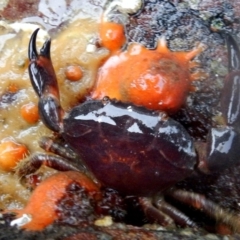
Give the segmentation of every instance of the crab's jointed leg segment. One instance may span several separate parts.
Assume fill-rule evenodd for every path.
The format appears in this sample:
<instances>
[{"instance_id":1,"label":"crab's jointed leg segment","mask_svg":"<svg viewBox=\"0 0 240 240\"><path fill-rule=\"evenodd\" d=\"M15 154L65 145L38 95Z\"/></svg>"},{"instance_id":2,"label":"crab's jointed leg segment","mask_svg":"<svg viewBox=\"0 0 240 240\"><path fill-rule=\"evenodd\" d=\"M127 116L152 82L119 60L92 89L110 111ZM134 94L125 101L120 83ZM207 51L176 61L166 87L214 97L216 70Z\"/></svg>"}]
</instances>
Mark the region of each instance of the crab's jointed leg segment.
<instances>
[{"instance_id":1,"label":"crab's jointed leg segment","mask_svg":"<svg viewBox=\"0 0 240 240\"><path fill-rule=\"evenodd\" d=\"M215 203L210 200L206 199L203 195L178 189L175 189L168 191L168 194L179 201L200 210L204 212L218 221L225 224L234 232L238 232L240 228L240 221L238 216L233 213L222 208Z\"/></svg>"},{"instance_id":2,"label":"crab's jointed leg segment","mask_svg":"<svg viewBox=\"0 0 240 240\"><path fill-rule=\"evenodd\" d=\"M150 200L152 199L145 197L140 197L139 200L144 212L150 219L154 217L154 221L157 222L163 226L168 226L168 227L177 225L179 226L186 227L190 227L197 228L197 224L194 222L186 215L178 209L173 206L165 201L163 196L159 197L158 197L152 201Z\"/></svg>"}]
</instances>

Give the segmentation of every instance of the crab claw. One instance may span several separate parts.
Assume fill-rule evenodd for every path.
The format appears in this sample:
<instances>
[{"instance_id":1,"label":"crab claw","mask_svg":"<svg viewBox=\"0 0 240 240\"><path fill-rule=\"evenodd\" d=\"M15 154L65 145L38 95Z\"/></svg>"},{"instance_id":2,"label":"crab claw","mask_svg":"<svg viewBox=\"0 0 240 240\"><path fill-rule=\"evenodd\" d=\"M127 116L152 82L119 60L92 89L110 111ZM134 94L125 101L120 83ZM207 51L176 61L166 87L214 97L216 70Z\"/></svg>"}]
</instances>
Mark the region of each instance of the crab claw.
<instances>
[{"instance_id":1,"label":"crab claw","mask_svg":"<svg viewBox=\"0 0 240 240\"><path fill-rule=\"evenodd\" d=\"M228 48L229 70L230 74L226 77L224 87L224 91L222 95L221 104L223 116L227 125L236 128L240 126L240 50L235 40L232 35L228 34L226 34L226 40Z\"/></svg>"},{"instance_id":2,"label":"crab claw","mask_svg":"<svg viewBox=\"0 0 240 240\"><path fill-rule=\"evenodd\" d=\"M62 121L63 111L60 105L59 96L59 92L56 75L51 61L50 52L51 41L50 39L46 41L40 51L40 54L38 54L36 46L36 40L39 29L36 29L33 33L30 39L28 53L30 63L28 68L31 82L33 87L39 98L39 110L40 116L45 125L52 130L56 132L61 132L62 128Z\"/></svg>"},{"instance_id":3,"label":"crab claw","mask_svg":"<svg viewBox=\"0 0 240 240\"><path fill-rule=\"evenodd\" d=\"M206 162L202 165L206 164L209 171L221 170L232 166L240 162L240 157L239 149L240 143L240 135L239 131L240 125L240 50L233 36L229 33L225 33L225 37L227 45L228 51L229 67L229 73L226 77L222 94L221 99L221 109L223 118L225 122L226 127L219 127L211 129L208 139L207 145Z\"/></svg>"},{"instance_id":4,"label":"crab claw","mask_svg":"<svg viewBox=\"0 0 240 240\"><path fill-rule=\"evenodd\" d=\"M226 32L225 37L227 43L229 64L229 72L236 71L240 71L240 50L237 43L232 35Z\"/></svg>"}]
</instances>

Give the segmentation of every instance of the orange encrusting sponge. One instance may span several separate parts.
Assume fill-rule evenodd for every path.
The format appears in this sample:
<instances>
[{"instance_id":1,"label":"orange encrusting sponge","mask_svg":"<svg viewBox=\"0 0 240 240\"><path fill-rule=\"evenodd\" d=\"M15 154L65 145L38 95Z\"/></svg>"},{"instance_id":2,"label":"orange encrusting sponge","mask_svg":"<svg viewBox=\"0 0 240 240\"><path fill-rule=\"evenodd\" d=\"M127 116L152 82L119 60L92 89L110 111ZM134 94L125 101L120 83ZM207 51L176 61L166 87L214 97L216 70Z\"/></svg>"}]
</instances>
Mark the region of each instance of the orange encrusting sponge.
<instances>
[{"instance_id":1,"label":"orange encrusting sponge","mask_svg":"<svg viewBox=\"0 0 240 240\"><path fill-rule=\"evenodd\" d=\"M7 140L0 143L0 169L6 171L13 171L17 164L28 155L28 149L25 145L14 142L16 141L11 140Z\"/></svg>"},{"instance_id":2,"label":"orange encrusting sponge","mask_svg":"<svg viewBox=\"0 0 240 240\"><path fill-rule=\"evenodd\" d=\"M118 23L102 21L100 24L99 31L101 41L101 45L106 48L110 50L110 51L114 51L118 50L125 44L126 40L124 29L124 27L122 24L118 24Z\"/></svg>"},{"instance_id":3,"label":"orange encrusting sponge","mask_svg":"<svg viewBox=\"0 0 240 240\"><path fill-rule=\"evenodd\" d=\"M18 210L11 210L11 212L15 212L17 214L16 218L20 218L24 214L28 215L33 219L22 227L25 228L23 229L36 231L44 229L46 227L57 219L56 206L57 202L66 194L66 187L74 181L78 183L89 192L99 192L99 187L90 179L85 175L79 172L70 171L68 172L60 172L53 175L48 178L41 183L34 191L31 196L27 205L24 209Z\"/></svg>"},{"instance_id":4,"label":"orange encrusting sponge","mask_svg":"<svg viewBox=\"0 0 240 240\"><path fill-rule=\"evenodd\" d=\"M116 52L111 55L99 69L95 86L92 92L92 98L97 99L101 99L105 96L125 102L134 103L132 104L143 106L149 109L173 112L179 109L184 103L188 94L191 89L191 82L196 79L194 76L189 73L189 68L196 65L189 61L204 50L201 45L188 52L173 52L168 49L164 38L161 38L158 43L157 48L153 50L148 49L137 43L132 43L125 52Z\"/></svg>"}]
</instances>

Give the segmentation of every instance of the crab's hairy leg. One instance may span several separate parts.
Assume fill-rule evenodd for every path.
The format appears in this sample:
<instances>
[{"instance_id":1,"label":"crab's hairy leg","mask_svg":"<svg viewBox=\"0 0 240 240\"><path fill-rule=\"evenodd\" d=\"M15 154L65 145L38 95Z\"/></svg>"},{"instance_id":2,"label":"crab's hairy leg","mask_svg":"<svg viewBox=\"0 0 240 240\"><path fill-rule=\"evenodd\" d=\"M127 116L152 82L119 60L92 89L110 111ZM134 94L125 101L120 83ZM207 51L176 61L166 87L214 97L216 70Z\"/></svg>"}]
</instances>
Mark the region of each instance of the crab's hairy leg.
<instances>
[{"instance_id":1,"label":"crab's hairy leg","mask_svg":"<svg viewBox=\"0 0 240 240\"><path fill-rule=\"evenodd\" d=\"M64 112L61 107L59 97L60 99L56 75L51 61L50 53L51 41L50 39L46 41L40 51L40 54L38 54L36 46L36 40L39 29L36 29L33 33L30 40L29 45L28 53L30 62L28 69L31 82L33 87L39 98L39 110L40 116L45 125L52 130L56 132L61 132L63 127L62 124L62 120Z\"/></svg>"},{"instance_id":2,"label":"crab's hairy leg","mask_svg":"<svg viewBox=\"0 0 240 240\"><path fill-rule=\"evenodd\" d=\"M54 139L50 137L44 136L39 140L39 146L46 151L49 152L53 153L61 157L70 161L69 163L72 162L75 166L77 163L78 167L78 171L84 171L85 173L86 167L80 156L73 150L67 145L63 142L59 141L58 139Z\"/></svg>"},{"instance_id":3,"label":"crab's hairy leg","mask_svg":"<svg viewBox=\"0 0 240 240\"><path fill-rule=\"evenodd\" d=\"M202 211L207 214L214 219L223 223L230 227L232 231L237 232L239 232L240 228L240 221L239 216L235 215L234 214L230 212L225 210L213 202L205 198L203 195L183 190L173 189L175 190L168 191L168 195L174 198L179 201Z\"/></svg>"},{"instance_id":4,"label":"crab's hairy leg","mask_svg":"<svg viewBox=\"0 0 240 240\"><path fill-rule=\"evenodd\" d=\"M154 222L156 222L161 225L167 227L175 227L175 224L184 227L189 226L187 227L192 227L197 228L197 227L196 223L191 220L190 218L180 211L165 201L162 196L161 196L156 197L152 202L151 198L144 197L140 197L139 200L140 205L141 205L144 212L148 219L150 219Z\"/></svg>"},{"instance_id":5,"label":"crab's hairy leg","mask_svg":"<svg viewBox=\"0 0 240 240\"><path fill-rule=\"evenodd\" d=\"M143 197L139 197L139 203L141 206L143 210L148 219L154 220L153 221L158 223L162 225L163 226L170 226L174 227L175 225L174 220L166 214L161 211L155 207L152 203L152 199L151 198Z\"/></svg>"},{"instance_id":6,"label":"crab's hairy leg","mask_svg":"<svg viewBox=\"0 0 240 240\"><path fill-rule=\"evenodd\" d=\"M80 156L68 146L65 145L65 143L60 141L61 140L51 138L51 137L44 136L40 138L39 142L38 142L40 147L46 151L49 152L53 153L71 161L74 162L78 161L80 158Z\"/></svg>"},{"instance_id":7,"label":"crab's hairy leg","mask_svg":"<svg viewBox=\"0 0 240 240\"><path fill-rule=\"evenodd\" d=\"M64 146L64 143L59 142L49 137L42 137L39 142L40 147L49 152L57 154L56 155L37 153L31 156L25 161L21 162L16 169L16 173L19 177L23 177L27 175L31 174L35 172L43 165L61 171L77 171L83 173L89 177L96 182L98 182L96 178L92 174L81 159L82 158L71 149L71 148Z\"/></svg>"},{"instance_id":8,"label":"crab's hairy leg","mask_svg":"<svg viewBox=\"0 0 240 240\"><path fill-rule=\"evenodd\" d=\"M173 219L176 224L183 227L190 227L197 228L197 224L190 219L189 217L179 210L170 204L163 200L165 199L161 198L159 199L155 199L154 204L157 208L157 209L166 214Z\"/></svg>"},{"instance_id":9,"label":"crab's hairy leg","mask_svg":"<svg viewBox=\"0 0 240 240\"><path fill-rule=\"evenodd\" d=\"M63 171L77 171L81 170L81 165L80 167L76 164L67 162L65 159L61 157L56 155L42 154L38 153L38 154L33 155L26 161L25 161L21 164L20 164L16 170L17 175L21 177L23 177L30 174L35 172L43 165L47 166L56 170ZM84 170L82 166L82 171L86 171Z\"/></svg>"}]
</instances>

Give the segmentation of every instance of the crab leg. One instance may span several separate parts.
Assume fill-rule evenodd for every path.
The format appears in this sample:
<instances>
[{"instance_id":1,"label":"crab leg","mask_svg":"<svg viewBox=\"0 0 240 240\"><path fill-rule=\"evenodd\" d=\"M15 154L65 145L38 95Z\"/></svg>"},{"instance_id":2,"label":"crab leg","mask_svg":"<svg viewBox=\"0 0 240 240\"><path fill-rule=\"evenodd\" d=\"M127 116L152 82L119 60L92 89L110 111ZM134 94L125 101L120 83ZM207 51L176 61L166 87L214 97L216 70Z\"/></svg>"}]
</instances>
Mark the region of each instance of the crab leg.
<instances>
[{"instance_id":1,"label":"crab leg","mask_svg":"<svg viewBox=\"0 0 240 240\"><path fill-rule=\"evenodd\" d=\"M55 142L52 138L46 137L42 137L39 142L39 146L45 150L45 151L53 153L58 155L41 154L39 153L33 155L29 157L28 161L25 161L21 164L20 164L16 170L17 176L24 177L35 172L43 165L54 169L60 171L75 171L82 172L94 181L98 182L96 179L87 168L81 159L81 157L77 154L70 148L66 148L63 143L59 142ZM68 158L69 162L65 160Z\"/></svg>"},{"instance_id":2,"label":"crab leg","mask_svg":"<svg viewBox=\"0 0 240 240\"><path fill-rule=\"evenodd\" d=\"M21 167L16 171L18 176L23 177L30 174L35 172L43 165L47 166L54 169L61 171L78 171L79 173L79 167L77 164L65 162L67 161L63 158L59 156L55 155L43 154L45 153L41 154L38 153L38 154L31 156L30 160L23 163L23 166L19 166Z\"/></svg>"},{"instance_id":3,"label":"crab leg","mask_svg":"<svg viewBox=\"0 0 240 240\"><path fill-rule=\"evenodd\" d=\"M39 111L41 118L45 125L55 132L62 132L62 123L63 111L60 105L58 85L54 69L51 61L50 52L51 40L46 41L41 49L39 55L36 49L36 39L39 29L36 29L32 35L29 43L29 47L28 54L30 62L28 70L29 70L30 79L33 87L39 98Z\"/></svg>"},{"instance_id":4,"label":"crab leg","mask_svg":"<svg viewBox=\"0 0 240 240\"><path fill-rule=\"evenodd\" d=\"M238 216L230 212L223 209L213 202L207 199L202 195L191 192L186 191L184 190L174 189L170 191L169 190L167 194L172 197L183 203L184 203L197 209L199 209L206 213L211 217L225 224L229 227L235 232L239 232L240 226L240 220Z\"/></svg>"},{"instance_id":5,"label":"crab leg","mask_svg":"<svg viewBox=\"0 0 240 240\"><path fill-rule=\"evenodd\" d=\"M154 207L150 198L144 197L140 197L139 199L139 203L142 207L143 210L145 214L149 219L153 219L156 223L157 222L163 226L175 226L174 220L166 214L165 214L161 211L155 207Z\"/></svg>"},{"instance_id":6,"label":"crab leg","mask_svg":"<svg viewBox=\"0 0 240 240\"><path fill-rule=\"evenodd\" d=\"M42 136L39 141L39 146L47 152L50 152L67 159L72 162L79 162L80 165L80 156L68 146L66 148L66 144L60 141L57 140L59 139L54 139L50 137ZM82 165L84 165L83 162Z\"/></svg>"},{"instance_id":7,"label":"crab leg","mask_svg":"<svg viewBox=\"0 0 240 240\"><path fill-rule=\"evenodd\" d=\"M155 200L154 205L156 205L157 209L162 212L166 214L173 219L176 224L183 227L187 227L197 228L197 224L193 221L186 215L178 209L173 206L172 205L168 203L164 200L160 198L160 199Z\"/></svg>"},{"instance_id":8,"label":"crab leg","mask_svg":"<svg viewBox=\"0 0 240 240\"><path fill-rule=\"evenodd\" d=\"M149 219L153 219L156 223L157 222L163 226L168 226L166 227L175 226L175 223L183 227L189 226L190 227L197 228L197 224L194 222L187 216L182 212L176 208L169 204L161 197L156 198L153 202L150 198L144 197L139 197L139 202L142 207L145 214Z\"/></svg>"}]
</instances>

